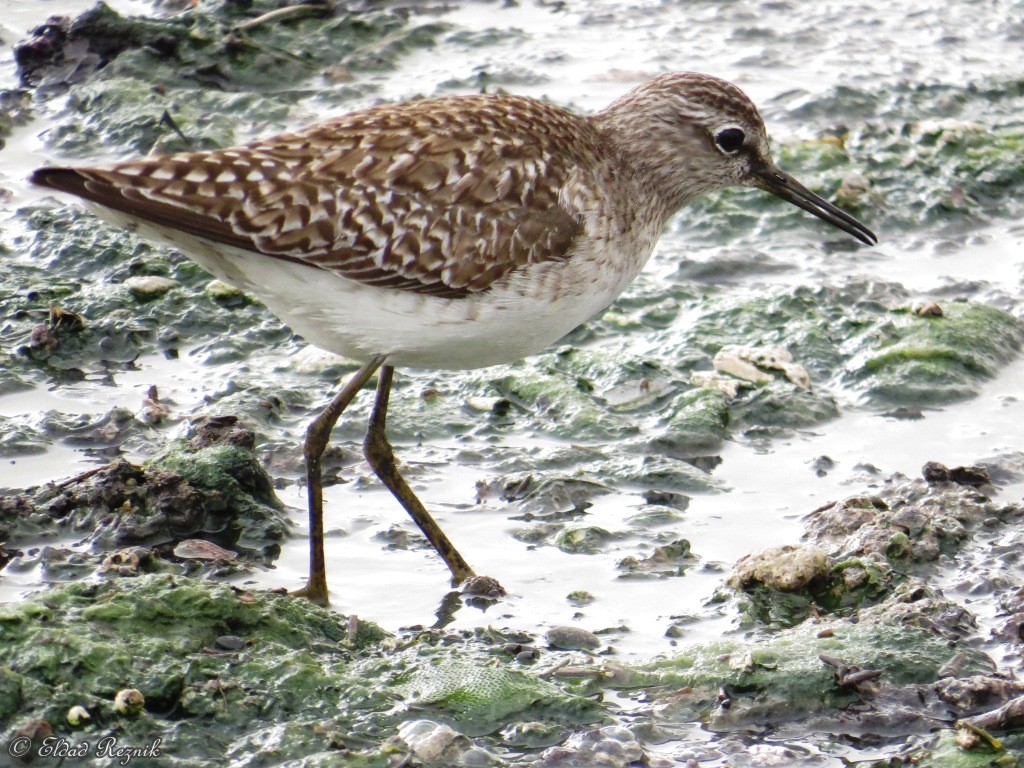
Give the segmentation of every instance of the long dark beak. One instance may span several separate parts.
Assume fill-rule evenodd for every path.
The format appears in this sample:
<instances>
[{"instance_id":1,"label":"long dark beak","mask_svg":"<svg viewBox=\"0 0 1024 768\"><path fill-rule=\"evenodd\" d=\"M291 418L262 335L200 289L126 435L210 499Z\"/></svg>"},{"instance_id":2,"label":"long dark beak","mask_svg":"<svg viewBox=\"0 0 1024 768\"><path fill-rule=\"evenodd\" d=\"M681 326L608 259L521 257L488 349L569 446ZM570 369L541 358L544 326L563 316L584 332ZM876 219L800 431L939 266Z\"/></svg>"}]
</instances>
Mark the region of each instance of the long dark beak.
<instances>
[{"instance_id":1,"label":"long dark beak","mask_svg":"<svg viewBox=\"0 0 1024 768\"><path fill-rule=\"evenodd\" d=\"M875 245L878 239L873 232L856 219L814 193L774 165L770 164L762 169L752 173L751 182L754 186L771 193L788 202L801 208L856 238L867 245Z\"/></svg>"}]
</instances>

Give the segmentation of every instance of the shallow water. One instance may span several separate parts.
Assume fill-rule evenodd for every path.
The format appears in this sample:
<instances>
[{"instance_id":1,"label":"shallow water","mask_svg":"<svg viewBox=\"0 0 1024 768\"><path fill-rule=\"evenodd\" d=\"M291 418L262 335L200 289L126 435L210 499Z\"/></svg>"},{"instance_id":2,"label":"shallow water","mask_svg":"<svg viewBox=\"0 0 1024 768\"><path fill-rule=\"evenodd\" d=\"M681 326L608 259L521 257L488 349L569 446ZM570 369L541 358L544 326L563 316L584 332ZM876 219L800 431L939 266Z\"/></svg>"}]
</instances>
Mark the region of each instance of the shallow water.
<instances>
[{"instance_id":1,"label":"shallow water","mask_svg":"<svg viewBox=\"0 0 1024 768\"><path fill-rule=\"evenodd\" d=\"M910 14L883 2L833 3L567 3L567 11L523 4L467 3L438 17L465 32L489 33L487 45L454 44L408 53L396 71L375 74L375 98L388 101L426 94L469 91L482 82L594 111L651 73L682 68L709 72L738 82L761 107L774 139L780 144L817 136L841 124L856 134L866 125L913 119L906 96L927 86L961 88L1024 74L1024 2L960 3L918 2ZM608 639L624 657L649 656L672 647L664 633L676 615L697 615L701 620L687 625L684 643L717 636L733 623L706 605L737 558L770 545L795 542L803 532L801 517L827 501L862 492L872 481L855 467L868 462L882 471L916 475L927 460L959 465L1024 446L1024 361L1017 359L968 401L929 410L921 420L897 420L859 403L857 393L834 385L844 413L835 421L769 441L740 439L727 443L714 475L729 491L694 496L678 527L701 560L681 578L647 582L619 578L614 563L636 549L630 541L592 556L569 555L554 547L530 547L509 535L517 510L500 500L475 504L476 484L494 474L490 468L451 462L460 449L482 446L479 437L398 443L397 452L414 473L414 485L469 561L507 586L512 596L483 613L466 606L454 616L455 628L494 624L535 631L572 621L590 630L613 629ZM1024 254L1024 225L994 207L965 224L932 220L910 225L869 206L859 213L881 238L875 249L829 247L839 238L811 218L792 218L785 229L738 226L687 237L688 213L669 229L639 285L646 288L670 280L682 258L713 263L725 251L766 253L788 269L737 276L715 290L734 296L754 295L779 286L840 284L860 279L899 283L915 298L947 298L965 291L999 301L1020 316ZM392 498L373 482L335 484L327 490L328 528L345 532L328 539L329 579L337 610L373 619L389 629L434 622L433 613L449 589L444 564L423 549L388 549L374 535L407 522ZM152 384L180 415L202 410L205 398L233 379L272 380L281 354L304 354L287 345L243 363L209 364L206 350L183 349L177 360L149 353L113 377L113 386L89 379L72 385L43 387L0 397L0 416L104 412L117 405L136 409ZM0 156L0 184L14 191L8 209L39 199L22 181L29 169L53 158L38 136L48 121L45 107L32 124L16 130ZM61 478L92 465L85 454L59 444L44 454L3 459L0 486L24 486ZM3 38L8 45L48 14L87 7L87 3L0 0ZM305 576L306 543L299 534L287 544L276 568L258 575L259 585L293 587ZM636 494L615 493L596 499L586 522L615 531L642 503ZM12 600L37 585L36 573L3 573L0 599ZM839 85L877 97L878 106L861 112L829 97ZM303 529L304 490L292 482L279 493ZM555 441L515 432L504 437L501 445L529 450ZM631 338L650 358L659 356L658 334L640 332ZM323 114L324 104L309 98L291 114L298 122ZM582 588L598 599L583 609L568 605L565 595ZM420 373L396 397L411 397L436 379ZM327 100L333 113L365 105L370 99ZM0 68L3 85L14 83L9 48L5 46ZM294 440L302 433L299 418L286 417L279 426ZM836 468L816 477L810 462L828 455ZM143 3L114 2L124 12L144 10ZM174 428L152 434L159 445L174 436ZM310 392L312 402L327 400L328 391ZM1019 498L1021 488L1006 488L1005 498Z\"/></svg>"}]
</instances>

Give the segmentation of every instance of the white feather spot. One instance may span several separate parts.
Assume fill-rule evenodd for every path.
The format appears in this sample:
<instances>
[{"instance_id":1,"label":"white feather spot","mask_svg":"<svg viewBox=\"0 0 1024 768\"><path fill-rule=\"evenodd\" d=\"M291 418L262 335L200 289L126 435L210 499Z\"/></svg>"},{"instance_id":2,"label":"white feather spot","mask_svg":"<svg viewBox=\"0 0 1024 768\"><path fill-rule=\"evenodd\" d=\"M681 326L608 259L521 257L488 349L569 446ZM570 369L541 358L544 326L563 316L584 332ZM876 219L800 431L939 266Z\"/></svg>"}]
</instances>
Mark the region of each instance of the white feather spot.
<instances>
[{"instance_id":1,"label":"white feather spot","mask_svg":"<svg viewBox=\"0 0 1024 768\"><path fill-rule=\"evenodd\" d=\"M459 170L454 164L448 167L448 173L445 181L445 185L450 186L455 184L463 177Z\"/></svg>"},{"instance_id":2,"label":"white feather spot","mask_svg":"<svg viewBox=\"0 0 1024 768\"><path fill-rule=\"evenodd\" d=\"M415 155L408 153L404 153L396 156L385 172L388 177L395 177L403 173L415 164L416 160Z\"/></svg>"},{"instance_id":3,"label":"white feather spot","mask_svg":"<svg viewBox=\"0 0 1024 768\"><path fill-rule=\"evenodd\" d=\"M353 175L358 176L372 169L376 163L374 156L367 154L352 170Z\"/></svg>"},{"instance_id":4,"label":"white feather spot","mask_svg":"<svg viewBox=\"0 0 1024 768\"><path fill-rule=\"evenodd\" d=\"M352 220L360 225L366 234L369 234L375 230L378 226L374 218L365 210L357 211L353 216Z\"/></svg>"},{"instance_id":5,"label":"white feather spot","mask_svg":"<svg viewBox=\"0 0 1024 768\"><path fill-rule=\"evenodd\" d=\"M506 168L498 179L496 186L496 194L498 199L506 198L512 187L513 181L513 176L510 168Z\"/></svg>"}]
</instances>

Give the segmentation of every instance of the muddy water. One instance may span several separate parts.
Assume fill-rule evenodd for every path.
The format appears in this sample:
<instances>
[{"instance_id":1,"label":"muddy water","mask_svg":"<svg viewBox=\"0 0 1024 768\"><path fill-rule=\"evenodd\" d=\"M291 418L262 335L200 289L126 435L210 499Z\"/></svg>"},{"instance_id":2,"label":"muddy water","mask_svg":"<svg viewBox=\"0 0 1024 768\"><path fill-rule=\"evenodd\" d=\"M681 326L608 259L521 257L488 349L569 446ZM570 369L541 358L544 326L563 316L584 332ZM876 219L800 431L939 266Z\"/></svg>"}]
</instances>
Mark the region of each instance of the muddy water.
<instances>
[{"instance_id":1,"label":"muddy water","mask_svg":"<svg viewBox=\"0 0 1024 768\"><path fill-rule=\"evenodd\" d=\"M374 96L307 98L291 112L297 122L382 100L471 91L487 86L538 96L585 111L597 109L651 73L684 69L710 72L737 82L760 104L774 139L782 145L845 129L852 133L915 119L915 102L930 120L941 119L941 98L913 100L929 88L956 93L1024 74L1024 3L953 4L916 2L912 13L883 2L833 3L568 3L563 7L469 3L430 17L459 31L434 48L410 52L395 71L372 76ZM954 465L1024 447L1024 363L1017 359L966 401L925 410L922 420L893 419L839 382L830 382L843 413L834 421L767 440L739 436L726 444L714 473L726 492L694 495L678 527L700 560L683 578L644 582L618 578L615 563L640 545L626 542L590 556L568 554L552 546L532 546L513 537L515 509L498 500L476 503L476 485L499 474L497 467L460 460L465 451L487 443L478 436L396 441L418 491L472 564L505 584L512 596L484 613L463 607L451 626L470 627L491 623L534 631L573 622L593 631L610 630L609 641L627 658L669 650L665 630L680 615L699 618L685 627L685 642L712 638L732 627L732 617L719 615L707 604L736 559L749 552L800 538L803 515L830 500L861 492L871 483L858 464L915 476L928 459ZM759 253L782 265L781 270L738 272L700 290L737 298L793 286L830 286L865 280L901 284L910 298L944 300L965 291L1021 314L1024 229L1011 205L994 204L969 218L914 217L887 210L885 199L858 212L881 237L876 249L847 247L813 219L794 217L768 228L685 211L670 228L635 291L671 283L681 261L712 264L737 253ZM360 479L327 490L329 579L338 610L372 618L387 628L434 622L434 612L449 589L444 565L421 548L390 548L378 534L406 522L393 500L357 464L347 473ZM106 382L95 376L70 385L44 386L0 397L0 416L32 419L50 411L100 414L117 405L137 409L150 385L182 416L203 410L211 393L223 392L234 380L265 382L287 376L291 385L309 387L311 404L328 399L325 379L288 373L295 359L316 364L317 356L296 343L265 350L242 362L210 362L208 347L183 348L177 360L147 354ZM0 155L0 184L13 191L7 210L39 199L21 180L33 166L54 158L40 138L53 104L13 135ZM66 476L92 465L84 454L58 442L45 453L3 459L0 486L27 486ZM303 488L289 481L279 494L295 511L296 537L287 544L276 568L257 575L258 585L295 587L305 572ZM77 3L0 1L4 42L9 44L50 13L73 11ZM613 493L594 500L585 522L614 531L644 503L636 493ZM504 451L554 451L559 444L538 435L512 431L500 438ZM3 573L0 598L11 601L38 584L37 572ZM653 331L631 336L638 353L654 359L663 354L662 335ZM439 378L415 373L396 395L413 398ZM274 426L295 442L302 433L300 414L286 415ZM565 600L573 590L588 590L597 600L582 609ZM14 81L8 46L0 66L4 85ZM835 467L819 478L811 462L828 455ZM181 425L153 432L157 446L174 436ZM995 110L976 119L1014 122ZM117 3L124 12L145 10L141 3ZM357 427L344 427L343 440L358 440ZM157 450L135 445L136 456ZM871 156L854 157L869 169ZM1003 491L1017 499L1020 487Z\"/></svg>"}]
</instances>

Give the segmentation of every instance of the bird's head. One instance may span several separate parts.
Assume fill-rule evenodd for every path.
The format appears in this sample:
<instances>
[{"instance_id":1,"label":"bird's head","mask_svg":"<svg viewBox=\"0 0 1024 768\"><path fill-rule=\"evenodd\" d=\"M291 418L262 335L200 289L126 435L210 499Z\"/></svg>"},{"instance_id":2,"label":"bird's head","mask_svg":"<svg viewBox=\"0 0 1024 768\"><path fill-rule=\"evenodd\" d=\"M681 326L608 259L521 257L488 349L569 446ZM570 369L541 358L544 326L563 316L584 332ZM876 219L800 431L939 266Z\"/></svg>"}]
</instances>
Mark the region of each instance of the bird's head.
<instances>
[{"instance_id":1,"label":"bird's head","mask_svg":"<svg viewBox=\"0 0 1024 768\"><path fill-rule=\"evenodd\" d=\"M779 168L771 158L766 128L756 106L737 86L718 78L698 73L671 73L654 78L618 99L594 117L640 177L663 199L670 213L702 194L733 186L753 186L768 192L809 212L867 244L874 245L878 239L864 224L814 193Z\"/></svg>"}]
</instances>

